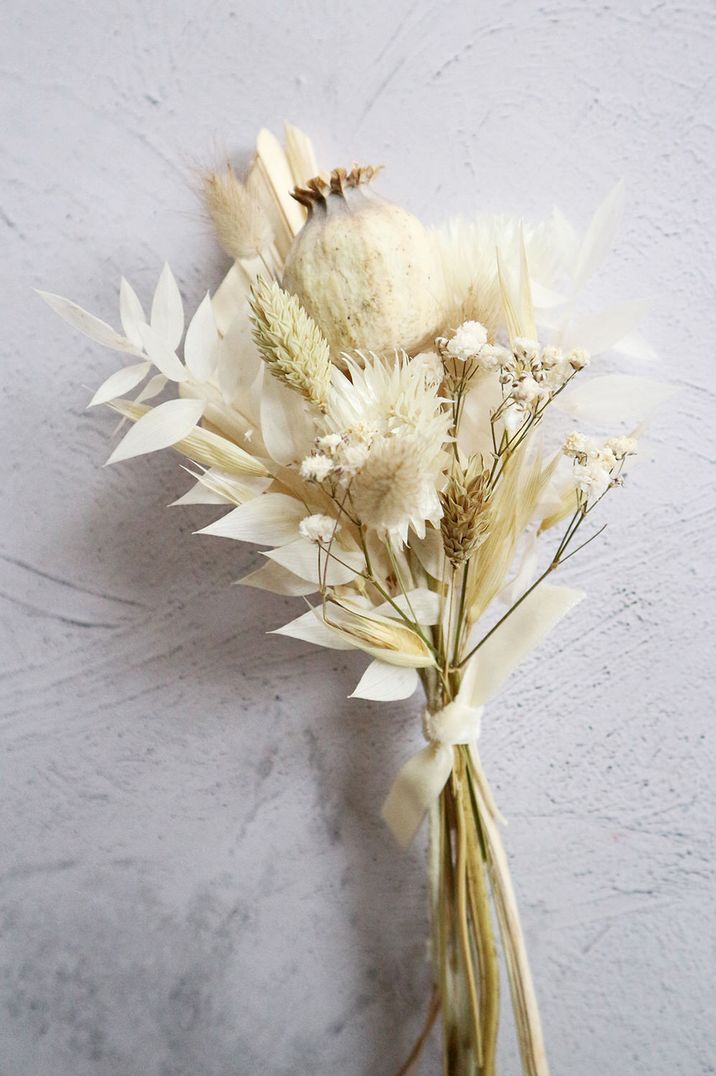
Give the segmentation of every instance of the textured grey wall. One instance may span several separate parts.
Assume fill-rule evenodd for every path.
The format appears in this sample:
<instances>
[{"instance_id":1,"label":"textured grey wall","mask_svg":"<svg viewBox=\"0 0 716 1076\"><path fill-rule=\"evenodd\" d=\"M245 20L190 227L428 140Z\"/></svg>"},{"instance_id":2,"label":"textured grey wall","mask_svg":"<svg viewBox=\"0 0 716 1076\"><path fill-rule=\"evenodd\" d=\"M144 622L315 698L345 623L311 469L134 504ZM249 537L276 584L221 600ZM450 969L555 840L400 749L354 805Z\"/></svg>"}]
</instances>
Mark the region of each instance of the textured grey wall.
<instances>
[{"instance_id":1,"label":"textured grey wall","mask_svg":"<svg viewBox=\"0 0 716 1076\"><path fill-rule=\"evenodd\" d=\"M166 257L192 303L224 270L190 190L193 172L214 146L244 157L259 126L293 120L313 133L323 162L385 161L384 190L430 220L458 210L504 208L535 216L557 203L581 225L615 179L624 175L631 193L624 240L592 294L655 298L646 329L682 391L652 431L650 461L612 504L613 520L601 543L570 564L563 581L586 586L590 597L489 712L483 752L510 823L507 833L556 1076L714 1073L713 840L714 733L711 667L713 618L714 292L714 11L712 3L383 3L150 0L11 3L4 12L0 77L6 100L2 141L2 328L3 378L2 691L0 1072L4 1076L249 1076L259 1073L382 1076L395 1070L422 1016L427 995L422 847L400 856L379 819L379 803L400 760L419 735L413 706L345 702L364 662L262 634L287 619L292 604L228 586L256 559L245 548L191 535L207 514L164 506L187 485L173 458L155 457L101 471L113 419L84 409L89 391L114 368L115 357L75 337L30 293L31 285L59 291L114 320L120 271L146 295ZM505 1038L503 1076L517 1072L515 1047Z\"/></svg>"}]
</instances>

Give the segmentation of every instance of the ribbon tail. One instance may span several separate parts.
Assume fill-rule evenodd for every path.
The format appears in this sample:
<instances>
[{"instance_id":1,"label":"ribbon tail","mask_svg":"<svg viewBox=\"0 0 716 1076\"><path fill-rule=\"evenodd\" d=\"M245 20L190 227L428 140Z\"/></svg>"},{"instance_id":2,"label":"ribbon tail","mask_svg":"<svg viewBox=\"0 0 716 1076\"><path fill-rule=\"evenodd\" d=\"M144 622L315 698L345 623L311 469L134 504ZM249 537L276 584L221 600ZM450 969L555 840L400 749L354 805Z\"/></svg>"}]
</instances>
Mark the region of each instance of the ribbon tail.
<instances>
[{"instance_id":1,"label":"ribbon tail","mask_svg":"<svg viewBox=\"0 0 716 1076\"><path fill-rule=\"evenodd\" d=\"M382 808L382 816L399 844L404 849L410 845L427 811L444 787L452 771L454 755L453 747L436 744L431 744L411 757L398 773Z\"/></svg>"}]
</instances>

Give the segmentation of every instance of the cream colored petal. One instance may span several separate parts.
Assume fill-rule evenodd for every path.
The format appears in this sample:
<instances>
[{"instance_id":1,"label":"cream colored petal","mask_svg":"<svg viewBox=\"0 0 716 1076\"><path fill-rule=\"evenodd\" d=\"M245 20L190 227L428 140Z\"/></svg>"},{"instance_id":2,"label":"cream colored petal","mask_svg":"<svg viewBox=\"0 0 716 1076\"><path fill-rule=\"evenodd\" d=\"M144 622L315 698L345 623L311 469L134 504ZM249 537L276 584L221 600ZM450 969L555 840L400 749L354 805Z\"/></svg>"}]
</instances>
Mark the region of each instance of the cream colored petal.
<instances>
[{"instance_id":1,"label":"cream colored petal","mask_svg":"<svg viewBox=\"0 0 716 1076\"><path fill-rule=\"evenodd\" d=\"M146 323L146 318L141 303L133 288L123 276L120 282L120 319L127 338L138 348L142 348L141 336L138 330L139 325Z\"/></svg>"},{"instance_id":2,"label":"cream colored petal","mask_svg":"<svg viewBox=\"0 0 716 1076\"><path fill-rule=\"evenodd\" d=\"M617 423L634 420L643 420L676 392L675 387L659 381L630 375L616 373L588 379L570 387L554 400L554 407L574 418L606 428L612 427Z\"/></svg>"},{"instance_id":3,"label":"cream colored petal","mask_svg":"<svg viewBox=\"0 0 716 1076\"><path fill-rule=\"evenodd\" d=\"M378 660L373 660L367 668L350 697L379 701L389 701L400 700L410 697L415 691L419 684L419 675L414 667L401 667Z\"/></svg>"},{"instance_id":4,"label":"cream colored petal","mask_svg":"<svg viewBox=\"0 0 716 1076\"><path fill-rule=\"evenodd\" d=\"M263 545L280 546L296 541L300 537L299 524L306 514L306 508L302 503L294 498L282 493L266 493L236 508L197 533L221 537Z\"/></svg>"},{"instance_id":5,"label":"cream colored petal","mask_svg":"<svg viewBox=\"0 0 716 1076\"><path fill-rule=\"evenodd\" d=\"M236 584L264 590L274 593L289 596L306 596L315 592L318 588L317 584L300 578L282 566L272 561L267 561L263 566L245 576Z\"/></svg>"},{"instance_id":6,"label":"cream colored petal","mask_svg":"<svg viewBox=\"0 0 716 1076\"><path fill-rule=\"evenodd\" d=\"M440 616L440 598L438 594L422 587L413 590L404 595L398 595L393 599L394 605L387 601L376 607L373 611L378 614L389 617L399 617L399 613L395 610L395 606L411 620L415 617L415 622L422 626L431 626L437 624Z\"/></svg>"},{"instance_id":7,"label":"cream colored petal","mask_svg":"<svg viewBox=\"0 0 716 1076\"><path fill-rule=\"evenodd\" d=\"M184 347L184 357L186 365L193 377L200 381L208 381L212 376L217 365L219 336L208 291L188 325Z\"/></svg>"},{"instance_id":8,"label":"cream colored petal","mask_svg":"<svg viewBox=\"0 0 716 1076\"><path fill-rule=\"evenodd\" d=\"M64 320L79 332L100 344L114 350L140 356L143 352L128 339L115 331L111 326L88 312L77 304L60 296L42 291L36 293Z\"/></svg>"},{"instance_id":9,"label":"cream colored petal","mask_svg":"<svg viewBox=\"0 0 716 1076\"><path fill-rule=\"evenodd\" d=\"M113 463L172 446L187 436L199 420L204 408L203 401L177 399L168 401L148 411L135 422L107 460L107 464Z\"/></svg>"},{"instance_id":10,"label":"cream colored petal","mask_svg":"<svg viewBox=\"0 0 716 1076\"><path fill-rule=\"evenodd\" d=\"M264 555L300 577L317 584L324 582L329 586L343 585L352 581L365 566L362 554L356 551L346 551L336 544L332 551L333 555L327 557L326 553L320 551L320 547L308 539L301 539L287 545L268 551Z\"/></svg>"},{"instance_id":11,"label":"cream colored petal","mask_svg":"<svg viewBox=\"0 0 716 1076\"><path fill-rule=\"evenodd\" d=\"M152 326L144 324L138 326L146 354L162 374L172 381L179 382L185 381L189 375L187 370L181 362L175 352L166 342L165 338L156 331Z\"/></svg>"},{"instance_id":12,"label":"cream colored petal","mask_svg":"<svg viewBox=\"0 0 716 1076\"><path fill-rule=\"evenodd\" d=\"M463 681L465 695L474 707L486 703L499 691L508 677L543 640L562 618L585 597L584 592L563 586L556 586L543 582L509 616L481 647L469 662Z\"/></svg>"},{"instance_id":13,"label":"cream colored petal","mask_svg":"<svg viewBox=\"0 0 716 1076\"><path fill-rule=\"evenodd\" d=\"M339 635L325 624L319 610L310 609L306 613L278 629L274 629L270 634L285 635L331 649L342 650L348 650L355 649L354 644Z\"/></svg>"},{"instance_id":14,"label":"cream colored petal","mask_svg":"<svg viewBox=\"0 0 716 1076\"><path fill-rule=\"evenodd\" d=\"M625 186L621 180L610 192L595 212L582 242L577 259L574 274L574 290L578 291L594 273L611 249L621 226L625 202Z\"/></svg>"},{"instance_id":15,"label":"cream colored petal","mask_svg":"<svg viewBox=\"0 0 716 1076\"><path fill-rule=\"evenodd\" d=\"M106 403L121 396L135 388L148 374L152 365L148 360L121 368L109 376L95 393L88 406L95 406L99 404Z\"/></svg>"},{"instance_id":16,"label":"cream colored petal","mask_svg":"<svg viewBox=\"0 0 716 1076\"><path fill-rule=\"evenodd\" d=\"M165 262L153 298L150 319L151 329L170 351L175 351L181 340L184 327L184 319L182 299L175 279L169 265Z\"/></svg>"}]
</instances>

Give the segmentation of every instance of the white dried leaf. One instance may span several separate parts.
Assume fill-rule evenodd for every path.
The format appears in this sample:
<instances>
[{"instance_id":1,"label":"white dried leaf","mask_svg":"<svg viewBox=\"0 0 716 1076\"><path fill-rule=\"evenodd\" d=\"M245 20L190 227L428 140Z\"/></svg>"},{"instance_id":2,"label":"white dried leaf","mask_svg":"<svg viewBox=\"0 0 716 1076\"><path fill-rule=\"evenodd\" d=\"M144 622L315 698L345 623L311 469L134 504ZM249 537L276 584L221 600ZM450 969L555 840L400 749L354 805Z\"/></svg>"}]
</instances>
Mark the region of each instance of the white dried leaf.
<instances>
[{"instance_id":1,"label":"white dried leaf","mask_svg":"<svg viewBox=\"0 0 716 1076\"><path fill-rule=\"evenodd\" d=\"M128 339L138 348L142 348L142 339L139 330L139 326L146 323L146 317L140 301L133 289L126 279L122 277L120 283L120 317L123 329Z\"/></svg>"},{"instance_id":2,"label":"white dried leaf","mask_svg":"<svg viewBox=\"0 0 716 1076\"><path fill-rule=\"evenodd\" d=\"M641 301L631 301L613 305L597 313L580 315L569 323L562 336L561 345L565 351L577 348L583 348L593 356L598 355L612 348L636 327L648 310L649 303Z\"/></svg>"},{"instance_id":3,"label":"white dried leaf","mask_svg":"<svg viewBox=\"0 0 716 1076\"><path fill-rule=\"evenodd\" d=\"M198 533L206 534L264 545L281 546L297 540L299 536L299 523L307 514L304 504L292 497L282 493L267 493L236 508Z\"/></svg>"},{"instance_id":4,"label":"white dried leaf","mask_svg":"<svg viewBox=\"0 0 716 1076\"><path fill-rule=\"evenodd\" d=\"M577 259L574 277L574 290L578 291L594 273L611 249L621 226L625 202L625 185L620 180L597 209L584 236Z\"/></svg>"},{"instance_id":5,"label":"white dried leaf","mask_svg":"<svg viewBox=\"0 0 716 1076\"><path fill-rule=\"evenodd\" d=\"M185 399L176 399L168 401L150 409L136 421L108 459L107 464L113 463L172 446L187 436L194 429L204 410L204 401Z\"/></svg>"},{"instance_id":6,"label":"white dried leaf","mask_svg":"<svg viewBox=\"0 0 716 1076\"><path fill-rule=\"evenodd\" d=\"M543 582L522 602L480 648L468 664L463 680L464 696L474 707L486 703L499 691L507 678L543 640L562 618L585 597L584 592L563 586L556 586Z\"/></svg>"},{"instance_id":7,"label":"white dried leaf","mask_svg":"<svg viewBox=\"0 0 716 1076\"><path fill-rule=\"evenodd\" d=\"M150 379L137 396L133 402L140 403L154 398L161 393L168 383L168 379L162 374L156 374Z\"/></svg>"},{"instance_id":8,"label":"white dried leaf","mask_svg":"<svg viewBox=\"0 0 716 1076\"><path fill-rule=\"evenodd\" d=\"M554 400L554 406L573 418L597 425L609 427L621 422L644 419L660 405L672 396L676 390L673 386L654 380L631 375L615 373L589 379L580 384L572 386Z\"/></svg>"},{"instance_id":9,"label":"white dried leaf","mask_svg":"<svg viewBox=\"0 0 716 1076\"><path fill-rule=\"evenodd\" d=\"M315 592L318 588L317 584L300 578L280 565L268 560L263 566L245 576L236 582L240 585L256 588L287 596L305 596Z\"/></svg>"},{"instance_id":10,"label":"white dried leaf","mask_svg":"<svg viewBox=\"0 0 716 1076\"><path fill-rule=\"evenodd\" d=\"M75 303L60 296L42 291L37 292L51 308L64 320L79 332L102 345L121 352L136 355L142 355L141 349L136 346L128 339L117 332L105 322L91 314Z\"/></svg>"},{"instance_id":11,"label":"white dried leaf","mask_svg":"<svg viewBox=\"0 0 716 1076\"><path fill-rule=\"evenodd\" d=\"M386 601L372 611L385 616L400 618L400 613L396 610L395 606L411 620L415 617L418 625L429 626L437 624L440 616L440 596L424 587L421 587L397 596L393 599L393 603Z\"/></svg>"},{"instance_id":12,"label":"white dried leaf","mask_svg":"<svg viewBox=\"0 0 716 1076\"><path fill-rule=\"evenodd\" d=\"M350 697L367 699L377 701L391 701L404 699L410 697L419 685L419 677L416 668L399 666L378 660L374 660L367 668L361 679Z\"/></svg>"},{"instance_id":13,"label":"white dried leaf","mask_svg":"<svg viewBox=\"0 0 716 1076\"><path fill-rule=\"evenodd\" d=\"M212 376L216 367L219 336L208 291L190 322L187 330L184 348L184 357L186 365L193 376L200 381L208 381Z\"/></svg>"},{"instance_id":14,"label":"white dried leaf","mask_svg":"<svg viewBox=\"0 0 716 1076\"><path fill-rule=\"evenodd\" d=\"M263 378L263 390L260 403L261 433L264 444L271 457L279 463L286 465L303 459L309 452L315 432L314 422L308 413L305 402L300 394L288 388L271 375Z\"/></svg>"},{"instance_id":15,"label":"white dried leaf","mask_svg":"<svg viewBox=\"0 0 716 1076\"><path fill-rule=\"evenodd\" d=\"M217 326L221 335L225 334L239 312L246 307L250 282L238 263L234 263L229 270L213 296L212 305Z\"/></svg>"},{"instance_id":16,"label":"white dried leaf","mask_svg":"<svg viewBox=\"0 0 716 1076\"><path fill-rule=\"evenodd\" d=\"M655 360L658 356L656 351L640 332L630 332L622 338L614 348L621 353L628 356L649 361Z\"/></svg>"},{"instance_id":17,"label":"white dried leaf","mask_svg":"<svg viewBox=\"0 0 716 1076\"><path fill-rule=\"evenodd\" d=\"M284 635L331 649L340 650L349 650L356 649L354 645L339 635L325 624L319 609L310 609L304 614L278 629L274 629L270 634L279 634Z\"/></svg>"},{"instance_id":18,"label":"white dried leaf","mask_svg":"<svg viewBox=\"0 0 716 1076\"><path fill-rule=\"evenodd\" d=\"M248 301L244 300L242 307L228 327L218 349L217 379L224 399L229 403L235 400L241 401L242 409L259 372L263 365L261 358L252 338Z\"/></svg>"},{"instance_id":19,"label":"white dried leaf","mask_svg":"<svg viewBox=\"0 0 716 1076\"><path fill-rule=\"evenodd\" d=\"M133 364L116 371L105 380L95 393L88 406L95 406L117 398L132 390L144 379L151 369L152 364L148 360L139 363Z\"/></svg>"},{"instance_id":20,"label":"white dried leaf","mask_svg":"<svg viewBox=\"0 0 716 1076\"><path fill-rule=\"evenodd\" d=\"M364 570L365 564L362 554L357 551L347 551L334 542L332 549L332 557L320 551L320 547L308 539L301 539L267 552L263 554L301 578L317 584L324 581L329 586L343 585L352 581L358 572ZM320 554L320 573L319 570L319 552Z\"/></svg>"},{"instance_id":21,"label":"white dried leaf","mask_svg":"<svg viewBox=\"0 0 716 1076\"><path fill-rule=\"evenodd\" d=\"M184 323L183 305L178 286L169 265L165 262L153 297L150 322L152 329L170 351L175 351L179 344L183 333Z\"/></svg>"},{"instance_id":22,"label":"white dried leaf","mask_svg":"<svg viewBox=\"0 0 716 1076\"><path fill-rule=\"evenodd\" d=\"M409 545L424 571L434 579L440 579L444 562L444 549L440 529L429 525L422 539L413 534L410 535Z\"/></svg>"},{"instance_id":23,"label":"white dried leaf","mask_svg":"<svg viewBox=\"0 0 716 1076\"><path fill-rule=\"evenodd\" d=\"M187 380L189 373L176 354L166 343L163 337L156 332L153 327L143 324L138 327L146 353L160 372L171 381L180 382Z\"/></svg>"}]
</instances>

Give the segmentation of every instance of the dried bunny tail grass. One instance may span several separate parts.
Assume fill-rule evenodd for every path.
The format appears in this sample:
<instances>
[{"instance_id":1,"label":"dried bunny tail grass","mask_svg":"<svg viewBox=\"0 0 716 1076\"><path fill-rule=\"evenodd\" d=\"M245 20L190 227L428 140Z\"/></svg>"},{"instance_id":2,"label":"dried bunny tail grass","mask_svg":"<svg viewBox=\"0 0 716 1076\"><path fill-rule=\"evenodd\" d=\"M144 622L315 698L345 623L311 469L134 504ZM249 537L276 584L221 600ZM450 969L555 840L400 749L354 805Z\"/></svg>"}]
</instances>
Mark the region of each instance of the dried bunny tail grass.
<instances>
[{"instance_id":1,"label":"dried bunny tail grass","mask_svg":"<svg viewBox=\"0 0 716 1076\"><path fill-rule=\"evenodd\" d=\"M250 303L253 313L253 338L271 373L279 380L314 404L324 409L331 378L331 366L329 346L317 325L300 304L297 298L283 290L278 284L259 277L251 288Z\"/></svg>"},{"instance_id":2,"label":"dried bunny tail grass","mask_svg":"<svg viewBox=\"0 0 716 1076\"><path fill-rule=\"evenodd\" d=\"M254 192L235 175L230 164L223 173L211 172L203 176L203 192L205 204L220 243L225 252L235 259L248 258L259 255L271 245L273 238L271 223L259 199Z\"/></svg>"},{"instance_id":3,"label":"dried bunny tail grass","mask_svg":"<svg viewBox=\"0 0 716 1076\"><path fill-rule=\"evenodd\" d=\"M261 462L224 437L196 425L187 436L170 446L194 462L234 475L245 477L268 477L269 473ZM108 404L116 411L132 421L136 421L151 410L150 406L119 399Z\"/></svg>"},{"instance_id":4,"label":"dried bunny tail grass","mask_svg":"<svg viewBox=\"0 0 716 1076\"><path fill-rule=\"evenodd\" d=\"M474 456L466 468L454 467L445 490L439 495L444 514L441 519L441 530L445 554L455 568L470 559L477 548L486 540L489 527L489 471L483 468L481 456Z\"/></svg>"},{"instance_id":5,"label":"dried bunny tail grass","mask_svg":"<svg viewBox=\"0 0 716 1076\"><path fill-rule=\"evenodd\" d=\"M424 478L426 462L423 457L420 436L407 434L401 437L396 436L376 439L368 451L365 462L353 480L350 490L351 501L359 519L366 525L380 531L386 531L398 528L408 520L421 514L424 491Z\"/></svg>"}]
</instances>

